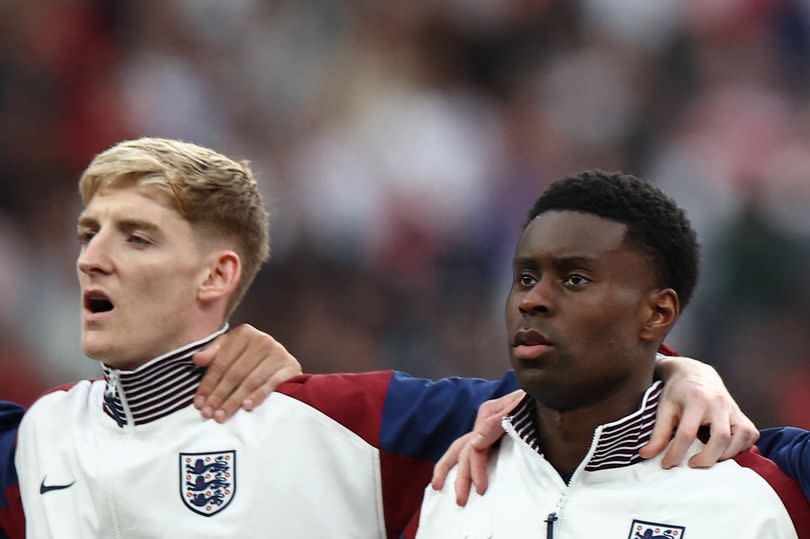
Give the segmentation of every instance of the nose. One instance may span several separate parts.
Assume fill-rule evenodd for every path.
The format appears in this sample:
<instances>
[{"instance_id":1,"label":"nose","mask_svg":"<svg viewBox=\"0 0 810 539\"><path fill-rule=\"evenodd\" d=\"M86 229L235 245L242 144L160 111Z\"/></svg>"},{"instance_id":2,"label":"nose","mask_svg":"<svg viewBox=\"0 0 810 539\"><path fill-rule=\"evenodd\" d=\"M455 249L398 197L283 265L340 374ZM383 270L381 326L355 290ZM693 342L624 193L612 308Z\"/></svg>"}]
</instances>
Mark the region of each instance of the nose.
<instances>
[{"instance_id":1,"label":"nose","mask_svg":"<svg viewBox=\"0 0 810 539\"><path fill-rule=\"evenodd\" d=\"M111 272L113 266L106 239L101 233L97 233L83 246L77 260L77 269L82 273L87 275L100 274L107 274Z\"/></svg>"},{"instance_id":2,"label":"nose","mask_svg":"<svg viewBox=\"0 0 810 539\"><path fill-rule=\"evenodd\" d=\"M553 293L553 284L549 278L544 277L523 295L519 303L518 308L523 315L531 314L550 315L553 311L553 303L552 299Z\"/></svg>"}]
</instances>

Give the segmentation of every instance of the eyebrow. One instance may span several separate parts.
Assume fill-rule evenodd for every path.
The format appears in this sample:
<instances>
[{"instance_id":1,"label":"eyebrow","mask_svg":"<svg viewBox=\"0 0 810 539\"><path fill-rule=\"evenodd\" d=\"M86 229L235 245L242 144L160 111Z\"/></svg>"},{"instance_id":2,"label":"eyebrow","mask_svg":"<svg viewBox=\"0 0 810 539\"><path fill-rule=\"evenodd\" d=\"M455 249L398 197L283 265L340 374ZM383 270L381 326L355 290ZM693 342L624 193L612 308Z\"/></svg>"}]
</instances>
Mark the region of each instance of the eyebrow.
<instances>
[{"instance_id":1,"label":"eyebrow","mask_svg":"<svg viewBox=\"0 0 810 539\"><path fill-rule=\"evenodd\" d=\"M581 267L592 268L596 261L595 257L583 256L566 256L568 257L555 258L553 261L553 265L558 268L567 269L575 267ZM516 257L514 260L514 266L517 267L529 269L538 269L539 265L535 259L528 257Z\"/></svg>"},{"instance_id":2,"label":"eyebrow","mask_svg":"<svg viewBox=\"0 0 810 539\"><path fill-rule=\"evenodd\" d=\"M533 258L525 257L516 257L513 262L513 265L516 267L524 268L533 270L538 268L538 264Z\"/></svg>"},{"instance_id":3,"label":"eyebrow","mask_svg":"<svg viewBox=\"0 0 810 539\"><path fill-rule=\"evenodd\" d=\"M147 221L135 219L125 219L116 221L116 227L120 230L124 231L141 230L156 234L160 234L160 228L153 223ZM78 218L77 226L83 228L97 228L99 225L98 220L90 216L83 215Z\"/></svg>"}]
</instances>

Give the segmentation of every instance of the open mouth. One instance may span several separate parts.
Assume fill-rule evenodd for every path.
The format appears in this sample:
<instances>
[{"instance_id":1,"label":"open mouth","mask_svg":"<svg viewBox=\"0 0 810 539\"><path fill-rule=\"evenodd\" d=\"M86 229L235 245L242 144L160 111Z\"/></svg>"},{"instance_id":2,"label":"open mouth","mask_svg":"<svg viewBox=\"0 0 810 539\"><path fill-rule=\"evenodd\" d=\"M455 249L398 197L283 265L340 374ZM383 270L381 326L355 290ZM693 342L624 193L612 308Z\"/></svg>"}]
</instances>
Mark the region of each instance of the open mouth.
<instances>
[{"instance_id":1,"label":"open mouth","mask_svg":"<svg viewBox=\"0 0 810 539\"><path fill-rule=\"evenodd\" d=\"M103 313L113 310L114 306L107 295L99 291L89 291L85 293L84 300L84 305L86 309L92 313Z\"/></svg>"}]
</instances>

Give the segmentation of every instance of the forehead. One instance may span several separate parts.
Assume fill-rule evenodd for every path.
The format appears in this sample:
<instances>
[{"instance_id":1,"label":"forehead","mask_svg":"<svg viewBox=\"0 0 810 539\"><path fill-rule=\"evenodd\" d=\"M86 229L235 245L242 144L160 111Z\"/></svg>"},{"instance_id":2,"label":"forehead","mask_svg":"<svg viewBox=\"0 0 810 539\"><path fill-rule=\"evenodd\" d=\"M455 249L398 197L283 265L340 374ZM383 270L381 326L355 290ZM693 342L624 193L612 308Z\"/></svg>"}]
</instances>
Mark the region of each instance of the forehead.
<instances>
[{"instance_id":1,"label":"forehead","mask_svg":"<svg viewBox=\"0 0 810 539\"><path fill-rule=\"evenodd\" d=\"M524 229L517 247L516 257L536 258L541 256L564 257L581 257L596 258L602 255L633 251L625 242L627 225L591 214L572 211L549 211L540 214Z\"/></svg>"},{"instance_id":2,"label":"forehead","mask_svg":"<svg viewBox=\"0 0 810 539\"><path fill-rule=\"evenodd\" d=\"M109 186L99 189L88 203L79 219L111 217L145 218L150 217L157 219L181 219L180 214L171 206L168 196L156 185L132 184Z\"/></svg>"}]
</instances>

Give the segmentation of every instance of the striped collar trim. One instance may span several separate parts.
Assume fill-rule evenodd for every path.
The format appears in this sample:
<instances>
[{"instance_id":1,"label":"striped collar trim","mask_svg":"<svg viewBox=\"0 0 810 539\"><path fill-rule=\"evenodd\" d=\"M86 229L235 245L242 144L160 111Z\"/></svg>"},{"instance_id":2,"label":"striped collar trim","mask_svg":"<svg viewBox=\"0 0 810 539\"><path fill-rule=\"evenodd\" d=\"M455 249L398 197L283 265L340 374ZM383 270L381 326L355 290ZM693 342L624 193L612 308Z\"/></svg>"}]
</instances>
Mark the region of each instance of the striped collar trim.
<instances>
[{"instance_id":1,"label":"striped collar trim","mask_svg":"<svg viewBox=\"0 0 810 539\"><path fill-rule=\"evenodd\" d=\"M662 381L655 381L646 391L638 410L623 418L597 428L598 436L595 449L585 467L586 472L629 466L644 460L637 452L648 442L653 429L656 412L663 386ZM535 421L535 400L527 394L503 421L510 423L516 435L532 449L542 456L541 446Z\"/></svg>"},{"instance_id":2,"label":"striped collar trim","mask_svg":"<svg viewBox=\"0 0 810 539\"><path fill-rule=\"evenodd\" d=\"M103 410L109 416L122 428L128 424L143 425L154 421L192 404L196 392L204 373L204 369L197 367L192 361L192 356L220 335L226 332L229 326L225 324L220 330L204 338L174 350L152 360L132 371L125 371L103 366L105 383Z\"/></svg>"}]
</instances>

